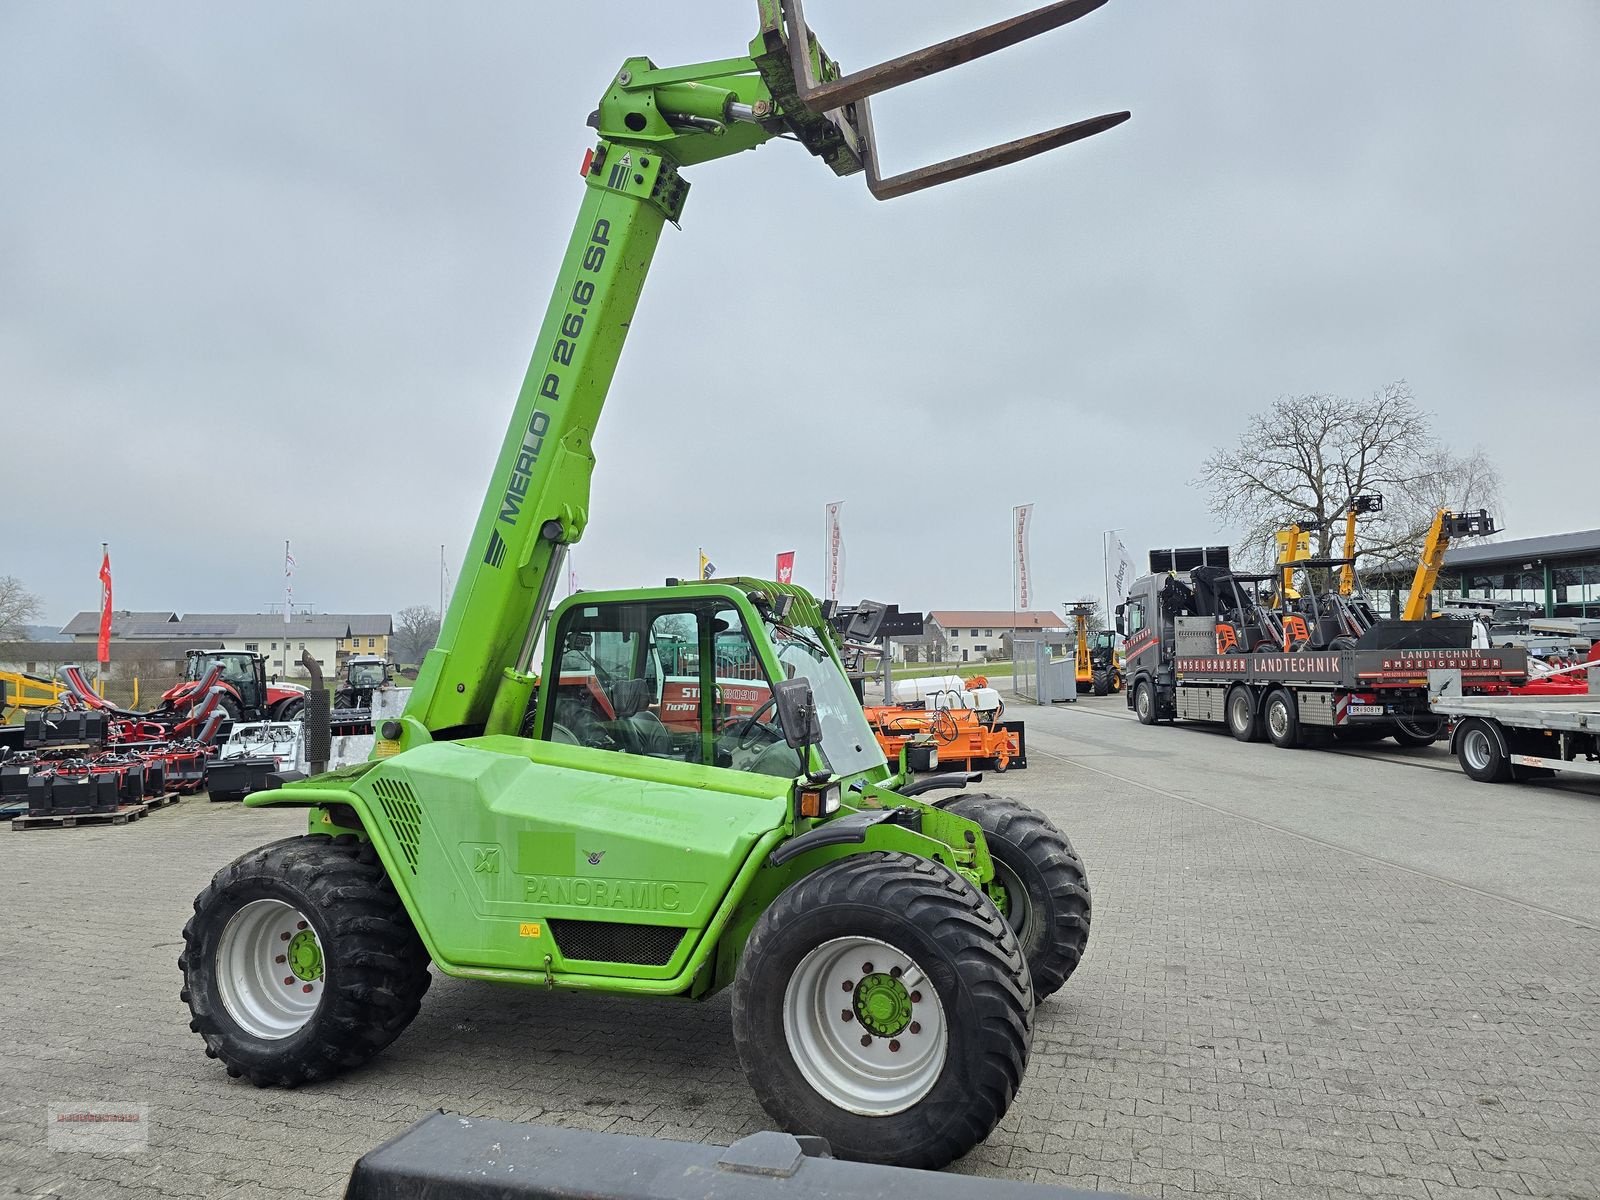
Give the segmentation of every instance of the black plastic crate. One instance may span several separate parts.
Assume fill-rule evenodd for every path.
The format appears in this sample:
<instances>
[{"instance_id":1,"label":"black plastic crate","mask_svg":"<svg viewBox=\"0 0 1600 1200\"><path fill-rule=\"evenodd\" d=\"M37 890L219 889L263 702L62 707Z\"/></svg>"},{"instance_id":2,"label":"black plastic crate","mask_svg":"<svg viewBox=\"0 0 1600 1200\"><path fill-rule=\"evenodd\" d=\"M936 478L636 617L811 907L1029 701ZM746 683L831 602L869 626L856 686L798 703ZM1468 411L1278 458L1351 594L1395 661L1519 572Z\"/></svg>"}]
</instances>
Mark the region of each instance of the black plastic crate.
<instances>
[{"instance_id":1,"label":"black plastic crate","mask_svg":"<svg viewBox=\"0 0 1600 1200\"><path fill-rule=\"evenodd\" d=\"M24 722L24 742L29 745L103 744L107 735L107 718L103 712L36 712L26 714Z\"/></svg>"},{"instance_id":2,"label":"black plastic crate","mask_svg":"<svg viewBox=\"0 0 1600 1200\"><path fill-rule=\"evenodd\" d=\"M109 776L84 775L56 776L51 790L50 811L55 814L87 813L116 807L116 780Z\"/></svg>"},{"instance_id":3,"label":"black plastic crate","mask_svg":"<svg viewBox=\"0 0 1600 1200\"><path fill-rule=\"evenodd\" d=\"M48 773L35 773L28 778L27 785L28 812L30 816L41 816L50 815L52 811L54 777Z\"/></svg>"},{"instance_id":4,"label":"black plastic crate","mask_svg":"<svg viewBox=\"0 0 1600 1200\"><path fill-rule=\"evenodd\" d=\"M0 766L0 798L19 798L27 795L30 781L36 769L30 765L11 765Z\"/></svg>"}]
</instances>

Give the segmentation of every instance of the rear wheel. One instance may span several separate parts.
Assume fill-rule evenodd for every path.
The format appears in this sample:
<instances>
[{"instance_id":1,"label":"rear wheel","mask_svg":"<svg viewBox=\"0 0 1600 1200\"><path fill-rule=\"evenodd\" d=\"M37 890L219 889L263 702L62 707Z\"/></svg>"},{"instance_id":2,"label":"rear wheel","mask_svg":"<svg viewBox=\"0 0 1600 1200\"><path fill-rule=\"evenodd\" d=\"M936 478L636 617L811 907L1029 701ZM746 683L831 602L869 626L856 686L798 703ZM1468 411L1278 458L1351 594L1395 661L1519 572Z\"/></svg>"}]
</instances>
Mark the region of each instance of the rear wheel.
<instances>
[{"instance_id":1,"label":"rear wheel","mask_svg":"<svg viewBox=\"0 0 1600 1200\"><path fill-rule=\"evenodd\" d=\"M190 1028L204 1039L208 1056L221 1059L231 1076L245 1076L258 1086L291 1087L331 1077L366 1061L399 1036L416 1014L429 983L428 956L371 845L348 834L337 838L318 835L287 839L252 851L221 870L195 900L195 913L184 928L185 949L178 962L186 983L180 995L193 1014Z\"/></svg>"},{"instance_id":2,"label":"rear wheel","mask_svg":"<svg viewBox=\"0 0 1600 1200\"><path fill-rule=\"evenodd\" d=\"M1456 750L1458 761L1465 774L1475 781L1497 783L1509 780L1512 774L1510 761L1494 728L1482 720L1468 719L1457 734Z\"/></svg>"},{"instance_id":3,"label":"rear wheel","mask_svg":"<svg viewBox=\"0 0 1600 1200\"><path fill-rule=\"evenodd\" d=\"M1263 707L1263 720L1267 735L1274 745L1283 748L1295 748L1299 741L1299 724L1297 704L1292 694L1280 688L1269 693Z\"/></svg>"},{"instance_id":4,"label":"rear wheel","mask_svg":"<svg viewBox=\"0 0 1600 1200\"><path fill-rule=\"evenodd\" d=\"M1242 742L1256 742L1261 740L1261 719L1256 704L1255 697L1248 687L1241 685L1235 687L1227 694L1225 712L1227 725L1233 737Z\"/></svg>"},{"instance_id":5,"label":"rear wheel","mask_svg":"<svg viewBox=\"0 0 1600 1200\"><path fill-rule=\"evenodd\" d=\"M1104 671L1096 671L1093 677L1093 685L1092 689L1095 696L1104 696L1110 694L1111 690L1109 673Z\"/></svg>"},{"instance_id":6,"label":"rear wheel","mask_svg":"<svg viewBox=\"0 0 1600 1200\"><path fill-rule=\"evenodd\" d=\"M1153 688L1149 680L1140 680L1135 688L1134 699L1134 706L1137 717L1141 724L1152 725L1157 722L1157 714Z\"/></svg>"},{"instance_id":7,"label":"rear wheel","mask_svg":"<svg viewBox=\"0 0 1600 1200\"><path fill-rule=\"evenodd\" d=\"M1077 967L1087 946L1091 921L1091 895L1085 869L1068 838L1045 817L1027 805L1005 797L983 794L963 794L944 808L980 824L993 859L1002 900L996 902L1021 945L1031 971L1036 1003L1056 992Z\"/></svg>"},{"instance_id":8,"label":"rear wheel","mask_svg":"<svg viewBox=\"0 0 1600 1200\"><path fill-rule=\"evenodd\" d=\"M274 719L280 721L292 721L301 719L306 705L305 699L296 697L286 700L280 704Z\"/></svg>"},{"instance_id":9,"label":"rear wheel","mask_svg":"<svg viewBox=\"0 0 1600 1200\"><path fill-rule=\"evenodd\" d=\"M982 1142L1005 1114L1025 1072L1030 1044L1033 995L1027 963L1014 933L987 898L959 876L933 861L896 853L868 853L823 867L790 887L760 916L746 944L733 988L733 1027L738 1054L753 1090L770 1116L790 1131L824 1136L839 1157L921 1168L940 1168Z\"/></svg>"}]
</instances>

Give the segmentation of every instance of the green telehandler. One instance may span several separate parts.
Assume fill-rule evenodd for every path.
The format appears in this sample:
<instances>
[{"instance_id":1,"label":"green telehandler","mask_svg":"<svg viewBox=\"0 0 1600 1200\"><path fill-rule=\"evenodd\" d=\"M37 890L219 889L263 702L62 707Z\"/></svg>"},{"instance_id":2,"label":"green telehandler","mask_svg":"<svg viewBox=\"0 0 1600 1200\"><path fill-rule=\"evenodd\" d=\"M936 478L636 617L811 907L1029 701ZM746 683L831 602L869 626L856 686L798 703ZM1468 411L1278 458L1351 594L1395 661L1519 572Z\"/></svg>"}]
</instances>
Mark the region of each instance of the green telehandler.
<instances>
[{"instance_id":1,"label":"green telehandler","mask_svg":"<svg viewBox=\"0 0 1600 1200\"><path fill-rule=\"evenodd\" d=\"M864 170L871 193L883 200L1019 160L1118 124L1127 113L1106 115L886 179L879 173L867 97L1082 17L1104 0L1061 2L852 74L842 74L807 28L799 0L758 0L761 25L747 56L671 69L628 58L589 119L599 138L584 160L584 201L436 648L427 654L402 717L380 722L372 760L250 796L247 805L307 808L308 833L260 847L220 870L198 897L184 933L182 996L209 1055L257 1085L295 1087L356 1067L392 1043L416 1015L433 969L456 978L646 996L704 998L730 985L736 1049L761 1104L787 1130L824 1136L840 1156L900 1165L941 1167L985 1138L1005 1113L1027 1068L1034 1004L1061 987L1083 955L1090 927L1089 883L1069 840L1041 815L1010 799L962 792L967 776L911 782L885 761L842 669L834 636L817 602L800 587L744 578L572 595L550 611L566 551L588 524L593 433L663 224L680 218L688 188L679 170L783 138L798 141L842 176Z\"/></svg>"}]
</instances>

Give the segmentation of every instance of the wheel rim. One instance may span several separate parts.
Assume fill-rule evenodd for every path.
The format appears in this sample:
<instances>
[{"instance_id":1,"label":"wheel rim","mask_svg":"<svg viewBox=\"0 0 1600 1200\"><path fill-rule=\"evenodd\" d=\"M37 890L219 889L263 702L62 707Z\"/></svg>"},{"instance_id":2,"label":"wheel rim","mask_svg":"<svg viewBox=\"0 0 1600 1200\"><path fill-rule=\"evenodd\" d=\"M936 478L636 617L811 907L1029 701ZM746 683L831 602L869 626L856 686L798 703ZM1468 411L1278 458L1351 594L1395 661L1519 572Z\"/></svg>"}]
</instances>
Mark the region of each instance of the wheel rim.
<instances>
[{"instance_id":1,"label":"wheel rim","mask_svg":"<svg viewBox=\"0 0 1600 1200\"><path fill-rule=\"evenodd\" d=\"M1149 717L1151 710L1152 701L1148 686L1141 684L1138 691L1136 703L1141 717Z\"/></svg>"},{"instance_id":2,"label":"wheel rim","mask_svg":"<svg viewBox=\"0 0 1600 1200\"><path fill-rule=\"evenodd\" d=\"M279 1040L297 1033L316 1011L325 987L325 962L320 940L304 915L292 905L272 898L249 902L234 913L223 930L216 953L218 985L225 1008L233 1020L249 1034L267 1040Z\"/></svg>"},{"instance_id":3,"label":"wheel rim","mask_svg":"<svg viewBox=\"0 0 1600 1200\"><path fill-rule=\"evenodd\" d=\"M1483 771L1490 767L1492 759L1492 747L1488 735L1481 729L1475 728L1470 730L1463 736L1462 751L1468 763L1474 770Z\"/></svg>"},{"instance_id":4,"label":"wheel rim","mask_svg":"<svg viewBox=\"0 0 1600 1200\"><path fill-rule=\"evenodd\" d=\"M1021 879L1009 866L994 858L995 881L999 892L999 901L996 905L1024 947L1031 945L1031 940L1036 931L1039 919Z\"/></svg>"},{"instance_id":5,"label":"wheel rim","mask_svg":"<svg viewBox=\"0 0 1600 1200\"><path fill-rule=\"evenodd\" d=\"M948 1036L942 1004L932 983L908 955L880 940L860 937L831 939L807 953L791 975L783 999L784 1034L794 1062L812 1089L835 1106L860 1115L885 1116L906 1110L923 1098L939 1079L948 1052Z\"/></svg>"},{"instance_id":6,"label":"wheel rim","mask_svg":"<svg viewBox=\"0 0 1600 1200\"><path fill-rule=\"evenodd\" d=\"M1281 739L1287 736L1289 723L1287 705L1279 698L1275 698L1268 703L1268 724L1274 736Z\"/></svg>"}]
</instances>

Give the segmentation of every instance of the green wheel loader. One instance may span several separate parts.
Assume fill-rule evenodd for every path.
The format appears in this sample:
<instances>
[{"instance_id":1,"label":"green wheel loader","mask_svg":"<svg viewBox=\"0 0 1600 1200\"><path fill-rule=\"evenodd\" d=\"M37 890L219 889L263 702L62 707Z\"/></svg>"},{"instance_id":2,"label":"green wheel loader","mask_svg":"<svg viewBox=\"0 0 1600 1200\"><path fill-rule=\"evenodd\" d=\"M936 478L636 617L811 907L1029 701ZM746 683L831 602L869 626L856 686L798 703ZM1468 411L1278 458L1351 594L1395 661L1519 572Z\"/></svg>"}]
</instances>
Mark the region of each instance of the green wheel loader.
<instances>
[{"instance_id":1,"label":"green wheel loader","mask_svg":"<svg viewBox=\"0 0 1600 1200\"><path fill-rule=\"evenodd\" d=\"M1066 836L1018 802L957 791L966 778L910 782L884 761L844 673L824 611L802 588L746 578L574 595L550 610L565 553L587 524L592 437L661 227L680 216L688 186L678 170L782 136L798 140L842 175L865 170L872 193L884 199L1016 160L1118 123L1117 113L887 179L878 175L867 96L1065 23L1101 0L1062 3L846 76L808 32L798 0L760 0L761 27L748 56L669 70L629 58L590 119L600 137L584 161L584 202L446 619L400 719L381 722L372 760L251 796L246 804L307 808L308 833L261 847L221 869L197 898L180 963L193 1029L232 1075L266 1087L309 1084L358 1066L397 1039L417 1013L433 970L458 978L637 995L704 998L730 986L736 1047L760 1102L785 1129L824 1136L842 1157L936 1168L972 1149L1003 1116L1026 1071L1034 1004L1063 985L1084 952L1091 918L1087 877Z\"/></svg>"}]
</instances>

